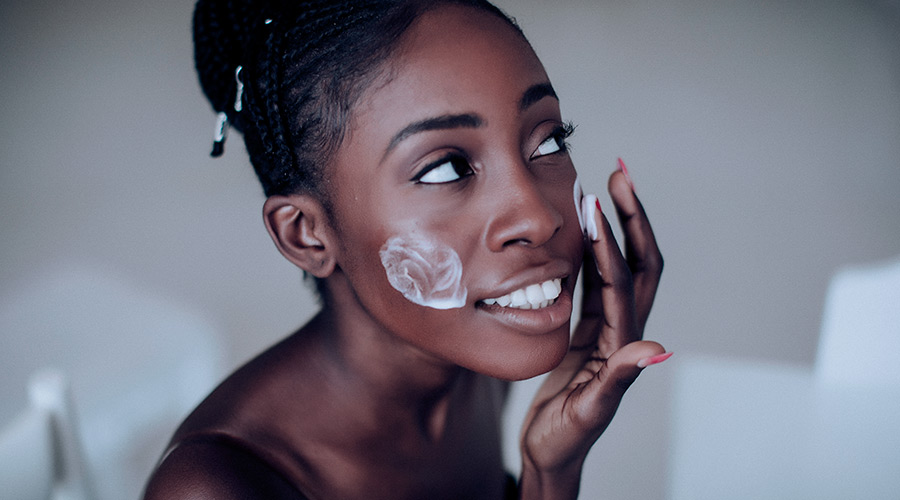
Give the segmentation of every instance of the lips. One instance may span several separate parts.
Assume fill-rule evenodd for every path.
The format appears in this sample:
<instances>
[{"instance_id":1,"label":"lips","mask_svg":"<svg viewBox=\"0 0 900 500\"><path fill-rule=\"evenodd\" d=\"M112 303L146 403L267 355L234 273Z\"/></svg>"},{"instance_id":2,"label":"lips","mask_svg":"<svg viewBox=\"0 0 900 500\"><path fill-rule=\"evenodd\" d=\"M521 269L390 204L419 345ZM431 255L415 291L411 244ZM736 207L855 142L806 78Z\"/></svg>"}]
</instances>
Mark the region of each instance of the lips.
<instances>
[{"instance_id":1,"label":"lips","mask_svg":"<svg viewBox=\"0 0 900 500\"><path fill-rule=\"evenodd\" d=\"M496 305L503 307L528 310L545 308L553 304L559 296L562 290L561 279L558 278L545 281L540 283L532 284L499 297L481 300L485 305Z\"/></svg>"}]
</instances>

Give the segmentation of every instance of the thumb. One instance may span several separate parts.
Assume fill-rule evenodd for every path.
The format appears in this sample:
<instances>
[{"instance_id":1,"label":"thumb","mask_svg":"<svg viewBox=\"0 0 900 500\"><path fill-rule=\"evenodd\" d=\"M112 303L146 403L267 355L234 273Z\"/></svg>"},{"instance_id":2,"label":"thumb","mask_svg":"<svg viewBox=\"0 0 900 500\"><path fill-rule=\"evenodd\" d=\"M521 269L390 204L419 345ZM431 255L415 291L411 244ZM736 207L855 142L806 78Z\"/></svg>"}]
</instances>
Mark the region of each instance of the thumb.
<instances>
[{"instance_id":1,"label":"thumb","mask_svg":"<svg viewBox=\"0 0 900 500\"><path fill-rule=\"evenodd\" d=\"M634 341L615 351L601 367L592 380L582 387L583 391L572 401L577 417L585 427L596 433L595 439L603 432L613 418L626 391L637 378L645 367L659 363L671 356L660 344L650 341Z\"/></svg>"},{"instance_id":2,"label":"thumb","mask_svg":"<svg viewBox=\"0 0 900 500\"><path fill-rule=\"evenodd\" d=\"M603 382L606 395L619 399L623 396L626 391L646 367L663 362L674 353L666 352L664 347L658 343L651 341L636 341L623 346L611 355L607 362L605 378Z\"/></svg>"}]
</instances>

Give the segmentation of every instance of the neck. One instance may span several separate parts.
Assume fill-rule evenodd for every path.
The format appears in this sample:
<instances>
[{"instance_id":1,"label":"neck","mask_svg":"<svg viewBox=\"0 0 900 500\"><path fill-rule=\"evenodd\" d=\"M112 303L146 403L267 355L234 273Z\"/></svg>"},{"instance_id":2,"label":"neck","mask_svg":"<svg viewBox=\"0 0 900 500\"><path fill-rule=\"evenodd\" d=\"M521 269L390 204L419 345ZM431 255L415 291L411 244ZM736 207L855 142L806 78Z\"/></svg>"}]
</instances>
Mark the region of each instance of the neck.
<instances>
[{"instance_id":1,"label":"neck","mask_svg":"<svg viewBox=\"0 0 900 500\"><path fill-rule=\"evenodd\" d=\"M429 440L439 440L446 428L448 417L455 407L454 402L464 403L470 385L476 377L473 372L439 358L412 345L388 332L373 322L355 300L332 300L328 298L316 321L325 326L321 344L328 362L329 379L338 383L338 389L354 407L355 411L365 408L359 415L381 429L386 422L414 424Z\"/></svg>"}]
</instances>

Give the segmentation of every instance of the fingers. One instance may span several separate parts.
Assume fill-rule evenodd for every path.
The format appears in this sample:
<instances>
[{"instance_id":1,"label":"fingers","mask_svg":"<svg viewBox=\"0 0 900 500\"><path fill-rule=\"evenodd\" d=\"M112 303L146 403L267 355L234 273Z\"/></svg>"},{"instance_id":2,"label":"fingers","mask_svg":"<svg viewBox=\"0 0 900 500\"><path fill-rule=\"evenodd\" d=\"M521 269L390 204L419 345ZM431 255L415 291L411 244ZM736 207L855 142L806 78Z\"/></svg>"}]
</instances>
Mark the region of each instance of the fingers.
<instances>
[{"instance_id":1,"label":"fingers","mask_svg":"<svg viewBox=\"0 0 900 500\"><path fill-rule=\"evenodd\" d=\"M585 232L590 242L586 254L582 281L584 289L581 319L573 335L571 347L575 350L592 350L596 345L603 355L613 352L628 343L642 338L645 325L654 300L663 266L663 260L644 209L635 194L623 162L619 160L621 168L610 176L609 190L625 239L625 255L623 256L597 198L590 194L583 197L581 209L585 224Z\"/></svg>"},{"instance_id":2,"label":"fingers","mask_svg":"<svg viewBox=\"0 0 900 500\"><path fill-rule=\"evenodd\" d=\"M635 296L631 271L618 246L609 223L595 195L585 195L582 206L591 255L586 256L583 276L584 290L582 305L582 319L572 339L573 348L585 349L599 347L601 354L605 356L617 350L624 345L640 339L640 331L636 322Z\"/></svg>"},{"instance_id":3,"label":"fingers","mask_svg":"<svg viewBox=\"0 0 900 500\"><path fill-rule=\"evenodd\" d=\"M620 158L620 170L611 175L608 186L625 238L625 259L630 270L634 284L636 321L638 330L643 331L653 303L663 268L663 260L648 218L640 202L634 193L633 186L623 163Z\"/></svg>"}]
</instances>

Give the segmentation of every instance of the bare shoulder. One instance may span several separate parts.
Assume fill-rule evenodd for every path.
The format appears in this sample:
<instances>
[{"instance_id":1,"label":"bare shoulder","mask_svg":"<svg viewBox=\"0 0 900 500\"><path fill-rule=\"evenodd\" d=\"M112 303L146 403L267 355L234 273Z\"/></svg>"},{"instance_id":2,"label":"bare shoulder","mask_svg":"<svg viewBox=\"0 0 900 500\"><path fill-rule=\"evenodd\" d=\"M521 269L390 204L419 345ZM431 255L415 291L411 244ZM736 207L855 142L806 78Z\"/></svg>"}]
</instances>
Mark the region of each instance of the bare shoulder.
<instances>
[{"instance_id":1,"label":"bare shoulder","mask_svg":"<svg viewBox=\"0 0 900 500\"><path fill-rule=\"evenodd\" d=\"M202 439L183 442L173 449L163 460L148 482L144 495L144 500L191 500L212 499L233 500L270 499L297 500L306 498L279 473L261 459L239 445L223 439Z\"/></svg>"}]
</instances>

